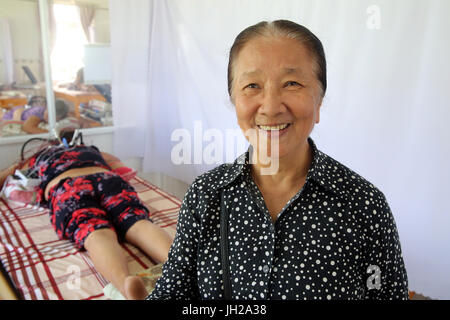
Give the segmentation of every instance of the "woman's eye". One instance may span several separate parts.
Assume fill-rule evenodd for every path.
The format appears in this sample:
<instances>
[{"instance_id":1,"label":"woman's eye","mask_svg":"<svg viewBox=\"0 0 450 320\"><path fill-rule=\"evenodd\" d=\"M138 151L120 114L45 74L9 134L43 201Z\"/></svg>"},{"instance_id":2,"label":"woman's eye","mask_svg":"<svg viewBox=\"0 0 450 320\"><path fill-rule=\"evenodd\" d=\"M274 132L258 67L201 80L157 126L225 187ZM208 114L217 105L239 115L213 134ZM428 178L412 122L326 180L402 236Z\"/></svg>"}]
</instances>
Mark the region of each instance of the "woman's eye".
<instances>
[{"instance_id":1,"label":"woman's eye","mask_svg":"<svg viewBox=\"0 0 450 320\"><path fill-rule=\"evenodd\" d=\"M285 87L292 86L301 86L298 82L294 81L288 81L287 83L286 81Z\"/></svg>"},{"instance_id":2,"label":"woman's eye","mask_svg":"<svg viewBox=\"0 0 450 320\"><path fill-rule=\"evenodd\" d=\"M252 84L248 84L245 88L255 89L260 87L255 83L250 83Z\"/></svg>"}]
</instances>

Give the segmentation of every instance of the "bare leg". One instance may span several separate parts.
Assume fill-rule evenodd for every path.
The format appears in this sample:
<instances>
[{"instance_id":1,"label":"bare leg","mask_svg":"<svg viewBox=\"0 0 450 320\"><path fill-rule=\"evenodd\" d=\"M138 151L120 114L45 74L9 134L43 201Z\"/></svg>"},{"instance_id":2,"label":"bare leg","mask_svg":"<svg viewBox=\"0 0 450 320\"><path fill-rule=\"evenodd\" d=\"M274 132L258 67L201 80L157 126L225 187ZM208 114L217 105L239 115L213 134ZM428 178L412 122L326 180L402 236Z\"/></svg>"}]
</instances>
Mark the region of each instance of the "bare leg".
<instances>
[{"instance_id":1,"label":"bare leg","mask_svg":"<svg viewBox=\"0 0 450 320\"><path fill-rule=\"evenodd\" d=\"M144 283L140 277L136 276L131 276L129 272L127 260L122 248L118 242L116 233L110 229L99 229L89 234L85 241L84 248L88 251L96 269L121 292L124 297L128 299L144 299L147 295Z\"/></svg>"},{"instance_id":2,"label":"bare leg","mask_svg":"<svg viewBox=\"0 0 450 320\"><path fill-rule=\"evenodd\" d=\"M158 263L165 262L168 257L168 252L173 241L173 237L170 235L160 227L147 220L140 220L133 225L127 232L125 236L126 241L134 245L142 250L150 257Z\"/></svg>"}]
</instances>

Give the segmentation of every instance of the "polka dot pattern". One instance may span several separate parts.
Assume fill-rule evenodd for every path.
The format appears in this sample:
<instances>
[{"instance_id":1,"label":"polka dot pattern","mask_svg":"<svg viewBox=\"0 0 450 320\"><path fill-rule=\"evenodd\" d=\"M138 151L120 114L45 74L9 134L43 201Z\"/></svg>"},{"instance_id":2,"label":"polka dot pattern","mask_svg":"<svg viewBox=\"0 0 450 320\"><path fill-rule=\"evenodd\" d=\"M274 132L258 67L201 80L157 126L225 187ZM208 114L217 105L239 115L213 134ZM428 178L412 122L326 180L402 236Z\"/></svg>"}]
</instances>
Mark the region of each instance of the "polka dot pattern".
<instances>
[{"instance_id":1,"label":"polka dot pattern","mask_svg":"<svg viewBox=\"0 0 450 320\"><path fill-rule=\"evenodd\" d=\"M284 207L278 215L276 222L272 222L261 193L251 177L247 151L232 164L222 165L198 177L190 187L184 199L180 210L176 236L163 269L163 273L149 299L223 299L223 294L220 237L220 193L224 193L226 206L229 214L229 267L233 299L282 299L293 300L316 299L324 300L339 299L408 299L408 282L395 221L383 193L362 177L317 149L312 139L308 139L313 151L313 162L303 187ZM369 266L377 266L379 274L371 273ZM380 286L374 287L378 280Z\"/></svg>"}]
</instances>

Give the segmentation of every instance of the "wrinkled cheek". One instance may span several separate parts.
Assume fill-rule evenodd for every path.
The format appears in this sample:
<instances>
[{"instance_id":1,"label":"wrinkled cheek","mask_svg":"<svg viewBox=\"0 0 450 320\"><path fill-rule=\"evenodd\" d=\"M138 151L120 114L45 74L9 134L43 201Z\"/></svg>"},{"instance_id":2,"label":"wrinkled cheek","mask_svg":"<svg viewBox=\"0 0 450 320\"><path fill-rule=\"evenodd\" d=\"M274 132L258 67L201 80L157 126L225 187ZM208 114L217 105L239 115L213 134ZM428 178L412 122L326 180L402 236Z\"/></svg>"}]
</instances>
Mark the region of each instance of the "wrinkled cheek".
<instances>
[{"instance_id":1,"label":"wrinkled cheek","mask_svg":"<svg viewBox=\"0 0 450 320\"><path fill-rule=\"evenodd\" d=\"M297 136L299 140L303 141L304 140L310 135L313 130L315 125L314 118L310 118L312 119L305 120L298 123L297 122L296 129L296 136Z\"/></svg>"},{"instance_id":2,"label":"wrinkled cheek","mask_svg":"<svg viewBox=\"0 0 450 320\"><path fill-rule=\"evenodd\" d=\"M240 125L242 132L246 139L251 145L255 146L255 145L260 138L259 134L259 130L258 130L253 126L251 126L247 124L243 124L242 126Z\"/></svg>"},{"instance_id":3,"label":"wrinkled cheek","mask_svg":"<svg viewBox=\"0 0 450 320\"><path fill-rule=\"evenodd\" d=\"M314 108L306 108L297 114L297 123L301 125L302 126L304 130L302 131L311 131L314 126L319 115L316 109Z\"/></svg>"},{"instance_id":4,"label":"wrinkled cheek","mask_svg":"<svg viewBox=\"0 0 450 320\"><path fill-rule=\"evenodd\" d=\"M248 130L254 129L254 120L251 113L250 112L246 112L242 110L236 110L237 123L245 135Z\"/></svg>"}]
</instances>

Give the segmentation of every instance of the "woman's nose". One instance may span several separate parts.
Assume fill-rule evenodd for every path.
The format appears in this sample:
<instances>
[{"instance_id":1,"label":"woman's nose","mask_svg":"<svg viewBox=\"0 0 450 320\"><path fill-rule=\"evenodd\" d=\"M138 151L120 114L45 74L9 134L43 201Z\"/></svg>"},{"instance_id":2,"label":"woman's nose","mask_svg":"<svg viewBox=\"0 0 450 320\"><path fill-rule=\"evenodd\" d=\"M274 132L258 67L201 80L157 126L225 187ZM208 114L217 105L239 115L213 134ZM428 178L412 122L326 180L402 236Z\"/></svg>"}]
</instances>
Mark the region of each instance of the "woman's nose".
<instances>
[{"instance_id":1,"label":"woman's nose","mask_svg":"<svg viewBox=\"0 0 450 320\"><path fill-rule=\"evenodd\" d=\"M264 92L260 107L258 112L267 116L272 117L284 112L285 111L285 107L282 99L281 92L275 88L267 88Z\"/></svg>"}]
</instances>

